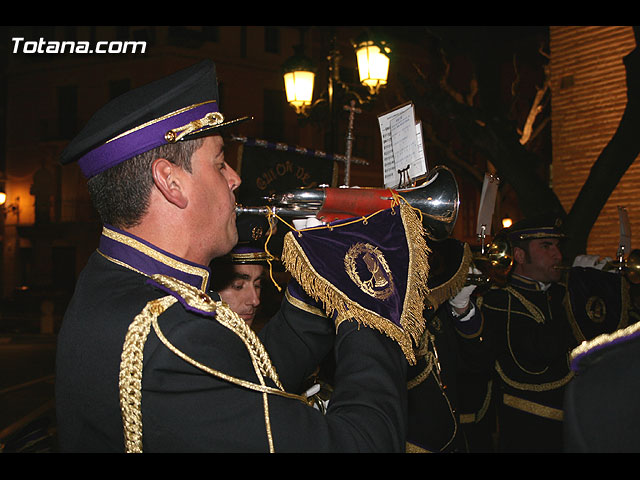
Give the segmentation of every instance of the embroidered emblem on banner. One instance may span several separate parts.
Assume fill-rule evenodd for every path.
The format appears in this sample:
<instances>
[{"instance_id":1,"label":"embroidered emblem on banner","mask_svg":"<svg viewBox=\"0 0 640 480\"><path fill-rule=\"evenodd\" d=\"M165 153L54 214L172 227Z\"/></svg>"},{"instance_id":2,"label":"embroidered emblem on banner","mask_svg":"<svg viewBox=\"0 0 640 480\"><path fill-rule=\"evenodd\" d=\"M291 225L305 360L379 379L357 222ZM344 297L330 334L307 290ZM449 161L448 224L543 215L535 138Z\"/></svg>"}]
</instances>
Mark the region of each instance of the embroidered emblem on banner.
<instances>
[{"instance_id":1,"label":"embroidered emblem on banner","mask_svg":"<svg viewBox=\"0 0 640 480\"><path fill-rule=\"evenodd\" d=\"M601 323L605 320L606 314L606 305L603 299L596 296L591 296L587 301L585 307L588 316L592 321L597 323Z\"/></svg>"},{"instance_id":2,"label":"embroidered emblem on banner","mask_svg":"<svg viewBox=\"0 0 640 480\"><path fill-rule=\"evenodd\" d=\"M389 298L394 292L394 287L393 278L387 262L381 251L377 248L367 243L357 243L349 249L345 255L344 260L345 269L352 281L365 293L374 298L381 300Z\"/></svg>"},{"instance_id":3,"label":"embroidered emblem on banner","mask_svg":"<svg viewBox=\"0 0 640 480\"><path fill-rule=\"evenodd\" d=\"M344 257L344 266L345 270L353 282L365 293L370 296L379 300L384 300L390 297L394 292L393 279L389 266L381 251L369 243L357 243L351 246Z\"/></svg>"}]
</instances>

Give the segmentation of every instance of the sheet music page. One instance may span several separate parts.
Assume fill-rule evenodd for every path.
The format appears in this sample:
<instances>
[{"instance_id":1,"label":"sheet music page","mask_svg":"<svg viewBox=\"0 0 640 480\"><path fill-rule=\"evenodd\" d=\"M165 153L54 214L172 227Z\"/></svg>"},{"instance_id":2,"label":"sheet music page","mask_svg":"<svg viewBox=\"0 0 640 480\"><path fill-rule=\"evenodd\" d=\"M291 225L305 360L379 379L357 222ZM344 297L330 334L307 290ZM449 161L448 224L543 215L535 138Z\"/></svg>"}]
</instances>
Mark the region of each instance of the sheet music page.
<instances>
[{"instance_id":1,"label":"sheet music page","mask_svg":"<svg viewBox=\"0 0 640 480\"><path fill-rule=\"evenodd\" d=\"M409 178L414 179L427 173L426 162L422 140L421 124L416 123L413 104L408 103L378 117L382 139L383 169L384 184L386 188L392 188L398 186L401 180L400 171L407 169Z\"/></svg>"},{"instance_id":2,"label":"sheet music page","mask_svg":"<svg viewBox=\"0 0 640 480\"><path fill-rule=\"evenodd\" d=\"M425 152L423 139L422 132L422 123L417 121L416 126L416 134L417 150L418 160L412 164L410 171L411 178L414 179L427 174L428 170L428 165Z\"/></svg>"}]
</instances>

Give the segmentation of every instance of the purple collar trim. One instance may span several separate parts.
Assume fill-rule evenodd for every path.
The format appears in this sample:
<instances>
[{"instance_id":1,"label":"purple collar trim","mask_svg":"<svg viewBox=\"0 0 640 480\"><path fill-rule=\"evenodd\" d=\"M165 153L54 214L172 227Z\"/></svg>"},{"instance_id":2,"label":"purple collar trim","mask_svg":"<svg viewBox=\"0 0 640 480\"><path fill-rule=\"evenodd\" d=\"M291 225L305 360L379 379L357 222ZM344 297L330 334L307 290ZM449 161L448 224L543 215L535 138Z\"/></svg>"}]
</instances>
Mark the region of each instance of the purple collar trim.
<instances>
[{"instance_id":1,"label":"purple collar trim","mask_svg":"<svg viewBox=\"0 0 640 480\"><path fill-rule=\"evenodd\" d=\"M147 123L122 134L90 151L77 161L84 176L89 178L128 159L157 147L168 143L164 136L171 130L182 127L190 123L203 118L209 113L218 113L218 104L213 101L182 109Z\"/></svg>"},{"instance_id":2,"label":"purple collar trim","mask_svg":"<svg viewBox=\"0 0 640 480\"><path fill-rule=\"evenodd\" d=\"M209 268L183 259L160 249L140 238L111 226L104 225L99 245L99 251L109 258L128 267L147 275L161 274L173 277L206 292L209 286L210 272Z\"/></svg>"}]
</instances>

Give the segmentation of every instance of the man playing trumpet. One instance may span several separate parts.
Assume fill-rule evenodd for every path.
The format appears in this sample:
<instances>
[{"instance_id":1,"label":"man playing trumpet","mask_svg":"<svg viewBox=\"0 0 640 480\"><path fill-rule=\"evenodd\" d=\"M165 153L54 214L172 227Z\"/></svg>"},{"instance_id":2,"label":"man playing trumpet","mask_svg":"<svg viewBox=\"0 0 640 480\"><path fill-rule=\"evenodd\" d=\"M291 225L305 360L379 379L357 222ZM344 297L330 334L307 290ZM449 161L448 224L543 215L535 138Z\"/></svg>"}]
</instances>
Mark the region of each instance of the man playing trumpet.
<instances>
[{"instance_id":1,"label":"man playing trumpet","mask_svg":"<svg viewBox=\"0 0 640 480\"><path fill-rule=\"evenodd\" d=\"M465 288L449 302L460 317L466 315L480 316L483 323L482 334L487 346L487 355L493 356L493 377L499 433L498 451L540 452L562 451L562 408L564 387L572 377L568 362L569 351L576 346L563 304L567 288L560 283L564 272L559 268L562 258L559 243L564 236L553 221L535 219L518 222L508 232L514 264L506 286L491 288L474 302L469 301L473 288Z\"/></svg>"}]
</instances>

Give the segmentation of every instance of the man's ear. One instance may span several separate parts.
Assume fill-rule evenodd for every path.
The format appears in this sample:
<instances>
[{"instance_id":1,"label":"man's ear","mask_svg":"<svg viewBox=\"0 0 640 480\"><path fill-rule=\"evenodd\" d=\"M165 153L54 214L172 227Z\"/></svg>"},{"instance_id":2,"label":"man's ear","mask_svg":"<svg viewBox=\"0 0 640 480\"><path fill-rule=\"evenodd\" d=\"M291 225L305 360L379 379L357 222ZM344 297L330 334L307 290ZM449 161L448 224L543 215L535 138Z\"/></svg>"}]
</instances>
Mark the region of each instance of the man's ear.
<instances>
[{"instance_id":1,"label":"man's ear","mask_svg":"<svg viewBox=\"0 0 640 480\"><path fill-rule=\"evenodd\" d=\"M181 181L181 175L184 173L182 169L168 160L163 158L158 158L152 164L152 174L155 185L165 198L166 200L180 208L185 208L188 204L188 200Z\"/></svg>"},{"instance_id":2,"label":"man's ear","mask_svg":"<svg viewBox=\"0 0 640 480\"><path fill-rule=\"evenodd\" d=\"M513 255L514 259L517 263L522 264L526 263L526 255L524 249L523 249L519 247L514 247L513 250Z\"/></svg>"}]
</instances>

